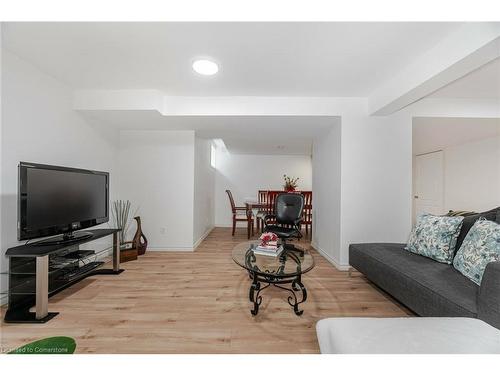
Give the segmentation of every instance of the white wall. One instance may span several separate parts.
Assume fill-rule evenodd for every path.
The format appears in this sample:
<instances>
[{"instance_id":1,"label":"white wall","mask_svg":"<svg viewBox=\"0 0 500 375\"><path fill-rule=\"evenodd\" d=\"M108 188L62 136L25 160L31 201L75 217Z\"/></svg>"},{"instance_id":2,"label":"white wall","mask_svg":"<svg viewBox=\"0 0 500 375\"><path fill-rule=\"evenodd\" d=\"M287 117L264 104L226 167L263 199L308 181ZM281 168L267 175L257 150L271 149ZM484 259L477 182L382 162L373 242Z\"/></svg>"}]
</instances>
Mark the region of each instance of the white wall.
<instances>
[{"instance_id":1,"label":"white wall","mask_svg":"<svg viewBox=\"0 0 500 375\"><path fill-rule=\"evenodd\" d=\"M412 216L412 121L414 117L470 117L485 118L498 117L498 101L496 106L491 106L488 101L473 100L427 99L416 103L390 116L382 117L359 116L362 110L347 111L342 119L341 228L341 242L339 263L343 266L348 265L348 247L350 243L367 242L406 242L411 228ZM486 209L500 205L499 203L486 203Z\"/></svg>"},{"instance_id":2,"label":"white wall","mask_svg":"<svg viewBox=\"0 0 500 375\"><path fill-rule=\"evenodd\" d=\"M215 226L232 226L230 205L225 189L232 190L236 205L242 206L245 198L257 198L258 190L264 189L275 190L283 189L283 174L300 178L298 190L312 190L312 165L310 156L270 155L257 155L235 154L228 153L222 150L218 150L216 160L215 203Z\"/></svg>"},{"instance_id":3,"label":"white wall","mask_svg":"<svg viewBox=\"0 0 500 375\"><path fill-rule=\"evenodd\" d=\"M196 137L195 140L194 180L194 189L193 242L193 246L196 247L206 235L214 226L214 208L215 170L211 165L211 141L209 140Z\"/></svg>"},{"instance_id":4,"label":"white wall","mask_svg":"<svg viewBox=\"0 0 500 375\"><path fill-rule=\"evenodd\" d=\"M482 140L449 147L444 149L444 206L445 212L449 210L469 210L479 212L491 209L500 205L500 137L494 137Z\"/></svg>"},{"instance_id":5,"label":"white wall","mask_svg":"<svg viewBox=\"0 0 500 375\"><path fill-rule=\"evenodd\" d=\"M327 135L315 139L313 145L312 166L313 188L313 228L312 243L313 247L319 251L329 260L339 268L342 268L340 263L341 255L340 243L341 237L341 125L340 121L336 121L331 130Z\"/></svg>"},{"instance_id":6,"label":"white wall","mask_svg":"<svg viewBox=\"0 0 500 375\"><path fill-rule=\"evenodd\" d=\"M2 167L1 175L2 191L2 250L16 244L17 228L17 168L20 161L27 161L107 171L110 171L110 197L116 196L117 186L115 167L117 146L108 141L72 109L72 92L67 86L42 72L33 66L7 51L3 49L2 58Z\"/></svg>"},{"instance_id":7,"label":"white wall","mask_svg":"<svg viewBox=\"0 0 500 375\"><path fill-rule=\"evenodd\" d=\"M0 176L1 174L2 163L3 135L3 116L2 111L3 103L2 98L3 88L2 84L3 70L3 55L2 40L3 24L4 23L0 22ZM0 245L3 249L3 243L1 239L2 235L2 207L3 195L2 193L3 189L1 181L0 184ZM8 278L4 275L0 275L0 293L6 291L8 286ZM0 272L4 272L8 267L7 262L3 255L4 250L0 250ZM0 298L0 305L6 302L6 298L2 295Z\"/></svg>"},{"instance_id":8,"label":"white wall","mask_svg":"<svg viewBox=\"0 0 500 375\"><path fill-rule=\"evenodd\" d=\"M341 124L335 126L329 135L315 140L313 148L313 181L315 220L313 227L313 246L318 250L339 269L347 269L349 265L348 248L351 243L374 242L405 242L411 227L412 159L411 146L411 117L407 114L399 114L386 117L370 117L364 114L364 109L361 102L360 107L346 112L341 119Z\"/></svg>"},{"instance_id":9,"label":"white wall","mask_svg":"<svg viewBox=\"0 0 500 375\"><path fill-rule=\"evenodd\" d=\"M17 237L17 195L18 165L20 161L24 161L67 166L106 171L110 172L110 191L111 199L116 196L117 186L115 165L116 145L109 142L72 109L72 92L67 86L51 77L4 49L2 53L2 118L1 151L1 252L2 270L7 269L7 261L3 255L7 248L18 244Z\"/></svg>"},{"instance_id":10,"label":"white wall","mask_svg":"<svg viewBox=\"0 0 500 375\"><path fill-rule=\"evenodd\" d=\"M341 249L339 263L343 266L348 265L348 247L350 243L371 242L405 242L411 227L411 188L412 184L411 125L411 118L397 114L386 117L371 117L347 115L342 117L342 185L341 198L342 202L341 217L342 228Z\"/></svg>"},{"instance_id":11,"label":"white wall","mask_svg":"<svg viewBox=\"0 0 500 375\"><path fill-rule=\"evenodd\" d=\"M481 111L476 116L481 115L485 117L413 117L413 155L417 155L441 150L443 154L443 212L450 210L461 210L484 211L500 205L500 117L490 117L490 111ZM416 180L414 174L414 190ZM413 165L415 170L415 158Z\"/></svg>"},{"instance_id":12,"label":"white wall","mask_svg":"<svg viewBox=\"0 0 500 375\"><path fill-rule=\"evenodd\" d=\"M148 240L148 248L154 250L193 250L193 208L194 186L194 148L195 136L194 131L122 131L119 136L120 142L119 156L120 186L120 198L131 202L139 207L138 213L143 223L143 230Z\"/></svg>"}]
</instances>

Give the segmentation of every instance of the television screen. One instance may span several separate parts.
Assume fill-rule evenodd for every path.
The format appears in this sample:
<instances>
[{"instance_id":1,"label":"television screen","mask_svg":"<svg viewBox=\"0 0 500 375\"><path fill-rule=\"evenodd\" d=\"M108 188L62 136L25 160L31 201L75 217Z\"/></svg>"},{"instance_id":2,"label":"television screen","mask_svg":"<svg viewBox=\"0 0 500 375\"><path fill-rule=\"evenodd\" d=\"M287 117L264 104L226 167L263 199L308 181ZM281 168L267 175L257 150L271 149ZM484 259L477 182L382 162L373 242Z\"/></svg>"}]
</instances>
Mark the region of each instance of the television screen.
<instances>
[{"instance_id":1,"label":"television screen","mask_svg":"<svg viewBox=\"0 0 500 375\"><path fill-rule=\"evenodd\" d=\"M21 163L19 169L19 240L71 232L78 229L87 228L108 221L108 173L70 168L35 164L31 163Z\"/></svg>"}]
</instances>

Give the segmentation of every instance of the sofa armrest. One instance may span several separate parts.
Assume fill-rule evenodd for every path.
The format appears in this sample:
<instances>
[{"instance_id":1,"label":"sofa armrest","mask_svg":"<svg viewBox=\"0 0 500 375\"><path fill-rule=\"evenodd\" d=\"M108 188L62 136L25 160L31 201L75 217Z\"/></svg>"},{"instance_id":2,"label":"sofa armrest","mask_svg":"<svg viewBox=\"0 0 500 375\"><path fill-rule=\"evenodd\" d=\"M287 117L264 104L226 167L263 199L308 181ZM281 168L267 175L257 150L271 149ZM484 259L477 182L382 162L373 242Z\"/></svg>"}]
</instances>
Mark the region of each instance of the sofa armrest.
<instances>
[{"instance_id":1,"label":"sofa armrest","mask_svg":"<svg viewBox=\"0 0 500 375\"><path fill-rule=\"evenodd\" d=\"M477 306L478 308L478 318L497 328L500 328L500 261L492 262L487 265L483 275L481 285L479 289Z\"/></svg>"}]
</instances>

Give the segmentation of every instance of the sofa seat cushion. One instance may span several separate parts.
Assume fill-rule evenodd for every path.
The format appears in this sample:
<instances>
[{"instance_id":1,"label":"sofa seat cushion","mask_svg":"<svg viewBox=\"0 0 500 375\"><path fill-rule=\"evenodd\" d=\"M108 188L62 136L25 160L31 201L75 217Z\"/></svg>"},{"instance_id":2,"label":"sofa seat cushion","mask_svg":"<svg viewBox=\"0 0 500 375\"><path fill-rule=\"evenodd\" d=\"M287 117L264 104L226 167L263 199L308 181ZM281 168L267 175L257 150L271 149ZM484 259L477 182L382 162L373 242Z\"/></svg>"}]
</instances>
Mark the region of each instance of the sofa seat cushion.
<instances>
[{"instance_id":1,"label":"sofa seat cushion","mask_svg":"<svg viewBox=\"0 0 500 375\"><path fill-rule=\"evenodd\" d=\"M350 262L353 267L364 273L367 277L418 314L425 316L466 316L475 317L477 313L477 300L478 286L454 269L452 265L440 263L428 258L404 250L405 244L373 243L375 244L356 244L350 245Z\"/></svg>"}]
</instances>

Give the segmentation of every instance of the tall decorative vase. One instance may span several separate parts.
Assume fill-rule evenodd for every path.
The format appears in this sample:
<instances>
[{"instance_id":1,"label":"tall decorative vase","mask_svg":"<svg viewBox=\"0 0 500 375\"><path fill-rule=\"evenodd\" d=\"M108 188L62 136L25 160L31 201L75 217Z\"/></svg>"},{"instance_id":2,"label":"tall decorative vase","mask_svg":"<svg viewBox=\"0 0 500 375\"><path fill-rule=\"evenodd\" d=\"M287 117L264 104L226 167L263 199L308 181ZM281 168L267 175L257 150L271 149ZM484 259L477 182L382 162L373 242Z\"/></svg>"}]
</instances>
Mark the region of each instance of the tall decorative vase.
<instances>
[{"instance_id":1,"label":"tall decorative vase","mask_svg":"<svg viewBox=\"0 0 500 375\"><path fill-rule=\"evenodd\" d=\"M133 218L136 220L137 224L137 228L136 232L132 241L133 245L137 250L138 251L138 255L142 255L145 254L147 247L148 242L146 236L143 234L141 226L141 220L139 216L137 216Z\"/></svg>"}]
</instances>

